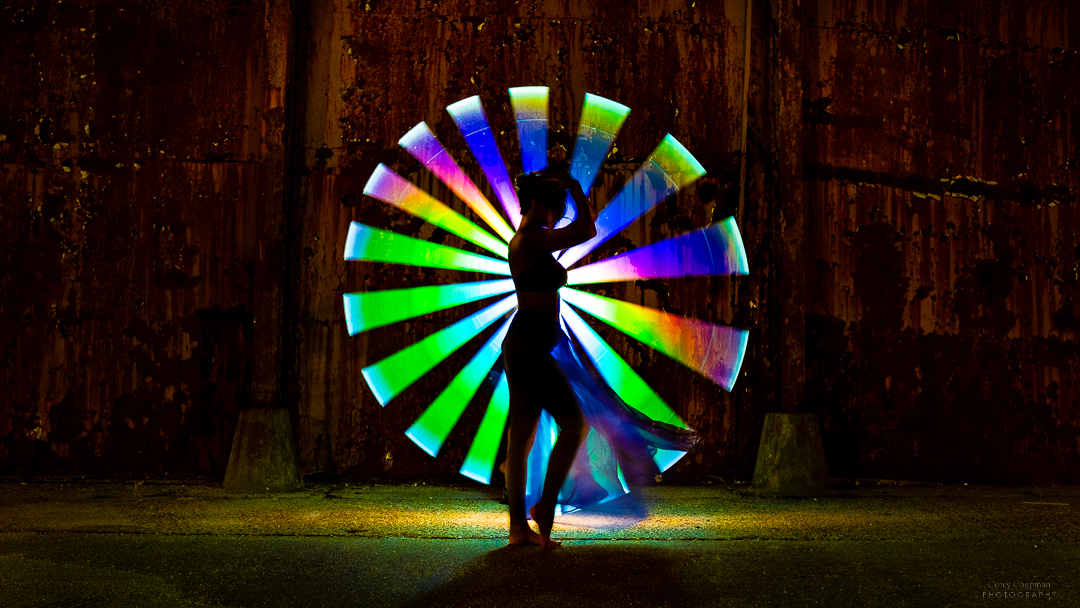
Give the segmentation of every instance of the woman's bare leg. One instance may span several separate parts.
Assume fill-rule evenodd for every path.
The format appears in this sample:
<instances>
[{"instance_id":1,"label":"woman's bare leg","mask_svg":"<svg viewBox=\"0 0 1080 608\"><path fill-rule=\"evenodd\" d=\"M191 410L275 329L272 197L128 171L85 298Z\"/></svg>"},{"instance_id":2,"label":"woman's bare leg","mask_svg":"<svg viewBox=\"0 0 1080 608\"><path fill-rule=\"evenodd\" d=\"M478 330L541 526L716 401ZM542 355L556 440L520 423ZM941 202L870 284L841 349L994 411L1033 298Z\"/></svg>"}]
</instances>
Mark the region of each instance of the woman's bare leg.
<instances>
[{"instance_id":1,"label":"woman's bare leg","mask_svg":"<svg viewBox=\"0 0 1080 608\"><path fill-rule=\"evenodd\" d=\"M510 409L506 467L505 473L510 520L509 531L509 544L543 544L543 540L528 524L525 512L525 497L527 474L527 459L539 418L539 411L532 412L523 401L528 398L516 391L512 391Z\"/></svg>"},{"instance_id":2,"label":"woman's bare leg","mask_svg":"<svg viewBox=\"0 0 1080 608\"><path fill-rule=\"evenodd\" d=\"M563 399L569 398L569 408L560 408L566 410L553 417L561 430L550 455L542 495L539 502L529 511L537 523L544 548L550 548L561 546L559 542L550 539L558 496L581 445L588 433L589 426L572 393L560 396Z\"/></svg>"}]
</instances>

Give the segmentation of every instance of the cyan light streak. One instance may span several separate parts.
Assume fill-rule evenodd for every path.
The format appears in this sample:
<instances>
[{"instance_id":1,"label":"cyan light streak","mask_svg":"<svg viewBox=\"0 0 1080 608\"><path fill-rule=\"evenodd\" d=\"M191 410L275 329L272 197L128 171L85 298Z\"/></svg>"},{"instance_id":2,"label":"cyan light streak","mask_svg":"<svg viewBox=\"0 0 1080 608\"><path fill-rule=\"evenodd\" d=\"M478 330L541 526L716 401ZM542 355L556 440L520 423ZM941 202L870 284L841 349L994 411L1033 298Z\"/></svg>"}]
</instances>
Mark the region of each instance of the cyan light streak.
<instances>
[{"instance_id":1,"label":"cyan light streak","mask_svg":"<svg viewBox=\"0 0 1080 608\"><path fill-rule=\"evenodd\" d=\"M466 142L479 164L515 230L520 225L521 217L517 193L508 173L506 165L494 137L482 106L479 96L473 96L450 105L446 108L462 133Z\"/></svg>"},{"instance_id":2,"label":"cyan light streak","mask_svg":"<svg viewBox=\"0 0 1080 608\"><path fill-rule=\"evenodd\" d=\"M343 259L354 261L368 261L401 264L439 268L483 272L509 276L511 273L507 262L471 253L455 248L379 229L356 222L352 222L349 229Z\"/></svg>"},{"instance_id":3,"label":"cyan light streak","mask_svg":"<svg viewBox=\"0 0 1080 608\"><path fill-rule=\"evenodd\" d=\"M382 201L429 222L504 258L508 258L508 249L507 245L449 207L433 198L382 164L378 164L364 187L364 194Z\"/></svg>"},{"instance_id":4,"label":"cyan light streak","mask_svg":"<svg viewBox=\"0 0 1080 608\"><path fill-rule=\"evenodd\" d=\"M431 456L435 456L491 369L501 352L502 342L513 319L512 314L429 406L419 418L411 425L406 434L412 441Z\"/></svg>"},{"instance_id":5,"label":"cyan light streak","mask_svg":"<svg viewBox=\"0 0 1080 608\"><path fill-rule=\"evenodd\" d=\"M568 284L574 285L605 282L715 275L748 275L748 265L742 240L734 219L728 218L709 226L675 237L656 242L588 265L572 269L568 273Z\"/></svg>"},{"instance_id":6,"label":"cyan light streak","mask_svg":"<svg viewBox=\"0 0 1080 608\"><path fill-rule=\"evenodd\" d=\"M521 153L522 170L526 173L546 169L548 161L547 155L548 103L548 87L529 86L508 89L516 119Z\"/></svg>"},{"instance_id":7,"label":"cyan light streak","mask_svg":"<svg viewBox=\"0 0 1080 608\"><path fill-rule=\"evenodd\" d=\"M747 331L688 318L564 287L560 292L562 299L706 376L730 391L737 377L745 353L748 336Z\"/></svg>"},{"instance_id":8,"label":"cyan light streak","mask_svg":"<svg viewBox=\"0 0 1080 608\"><path fill-rule=\"evenodd\" d=\"M705 174L704 168L675 138L668 134L630 180L599 214L596 223L596 236L590 240L566 250L558 259L563 266L568 268L615 234L621 231L669 196Z\"/></svg>"},{"instance_id":9,"label":"cyan light streak","mask_svg":"<svg viewBox=\"0 0 1080 608\"><path fill-rule=\"evenodd\" d=\"M507 242L513 237L514 231L491 204L445 149L425 123L420 122L397 142L433 173L484 220L495 232Z\"/></svg>"},{"instance_id":10,"label":"cyan light streak","mask_svg":"<svg viewBox=\"0 0 1080 608\"><path fill-rule=\"evenodd\" d=\"M363 377L379 402L383 406L468 341L511 310L517 303L516 294L501 300L409 346L362 370Z\"/></svg>"},{"instance_id":11,"label":"cyan light streak","mask_svg":"<svg viewBox=\"0 0 1080 608\"><path fill-rule=\"evenodd\" d=\"M506 425L509 401L509 392L505 373L502 373L477 432L461 468L460 473L483 484L489 484L500 444Z\"/></svg>"},{"instance_id":12,"label":"cyan light streak","mask_svg":"<svg viewBox=\"0 0 1080 608\"><path fill-rule=\"evenodd\" d=\"M561 306L561 315L564 322L582 346L595 367L608 385L631 407L652 419L682 428L687 428L685 424L673 410L649 386L624 359L619 356L570 306Z\"/></svg>"},{"instance_id":13,"label":"cyan light streak","mask_svg":"<svg viewBox=\"0 0 1080 608\"><path fill-rule=\"evenodd\" d=\"M656 448L656 452L653 456L653 460L657 465L661 473L665 472L688 452L676 450L669 450Z\"/></svg>"},{"instance_id":14,"label":"cyan light streak","mask_svg":"<svg viewBox=\"0 0 1080 608\"><path fill-rule=\"evenodd\" d=\"M371 329L488 297L514 291L513 279L495 280L368 292L344 293L344 303L348 332L352 335Z\"/></svg>"}]
</instances>

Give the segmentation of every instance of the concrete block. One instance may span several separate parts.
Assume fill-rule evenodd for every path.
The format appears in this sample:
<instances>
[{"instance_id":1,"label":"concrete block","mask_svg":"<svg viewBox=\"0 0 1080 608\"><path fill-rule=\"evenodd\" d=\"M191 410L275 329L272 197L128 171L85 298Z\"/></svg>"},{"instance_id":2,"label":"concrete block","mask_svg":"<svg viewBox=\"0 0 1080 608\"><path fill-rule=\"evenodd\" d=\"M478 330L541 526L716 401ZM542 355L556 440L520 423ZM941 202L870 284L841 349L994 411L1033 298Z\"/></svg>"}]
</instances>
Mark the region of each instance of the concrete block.
<instances>
[{"instance_id":1,"label":"concrete block","mask_svg":"<svg viewBox=\"0 0 1080 608\"><path fill-rule=\"evenodd\" d=\"M816 416L812 414L767 413L762 431L753 479L753 487L764 492L790 496L812 495L825 488L829 478Z\"/></svg>"},{"instance_id":2,"label":"concrete block","mask_svg":"<svg viewBox=\"0 0 1080 608\"><path fill-rule=\"evenodd\" d=\"M290 419L287 410L280 408L256 408L241 410L230 454L224 481L224 490L232 492L266 492L291 491L300 487L301 481L292 437Z\"/></svg>"}]
</instances>

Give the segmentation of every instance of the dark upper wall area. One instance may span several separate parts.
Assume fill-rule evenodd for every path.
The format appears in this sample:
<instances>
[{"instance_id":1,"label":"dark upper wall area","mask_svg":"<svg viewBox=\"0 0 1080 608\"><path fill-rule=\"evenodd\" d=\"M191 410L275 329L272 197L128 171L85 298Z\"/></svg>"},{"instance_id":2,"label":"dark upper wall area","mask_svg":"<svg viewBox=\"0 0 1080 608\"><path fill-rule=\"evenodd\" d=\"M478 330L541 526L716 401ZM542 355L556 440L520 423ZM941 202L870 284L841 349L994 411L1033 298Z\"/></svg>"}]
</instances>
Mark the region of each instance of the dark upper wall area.
<instances>
[{"instance_id":1,"label":"dark upper wall area","mask_svg":"<svg viewBox=\"0 0 1080 608\"><path fill-rule=\"evenodd\" d=\"M463 242L361 194L369 173L381 161L476 221L461 201L395 144L410 127L425 120L492 200L491 191L443 107L479 94L513 173L517 147L506 88L534 84L551 87L554 154L568 152L585 92L603 95L632 108L593 192L602 207L667 131L702 161L709 174L628 228L593 257L645 245L734 214L747 246L751 276L595 286L594 292L752 331L743 373L731 394L603 324L593 325L703 437L674 474L748 477L766 411L817 412L832 475L999 482L1080 481L1078 235L1076 129L1080 12L1064 1L752 3L745 197L739 193L745 1L343 2L286 2L62 2L8 2L0 11L0 345L0 473L89 471L222 472L238 407L283 403L292 410L302 467L307 473L455 477L491 389L482 389L437 459L429 457L402 434L494 329L484 332L384 408L367 389L358 370L483 306L469 304L349 338L344 326L341 293L476 280L478 275L340 260L350 220L467 248ZM285 152L295 136L295 163Z\"/></svg>"}]
</instances>

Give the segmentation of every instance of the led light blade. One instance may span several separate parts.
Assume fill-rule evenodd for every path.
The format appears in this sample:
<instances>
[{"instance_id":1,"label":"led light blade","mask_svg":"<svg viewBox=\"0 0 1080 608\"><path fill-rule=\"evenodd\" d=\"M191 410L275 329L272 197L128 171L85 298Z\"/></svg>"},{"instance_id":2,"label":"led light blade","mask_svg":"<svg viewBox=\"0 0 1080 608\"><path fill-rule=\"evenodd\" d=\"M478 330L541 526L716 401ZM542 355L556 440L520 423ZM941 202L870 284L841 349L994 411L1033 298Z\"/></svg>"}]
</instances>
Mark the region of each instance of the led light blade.
<instances>
[{"instance_id":1,"label":"led light blade","mask_svg":"<svg viewBox=\"0 0 1080 608\"><path fill-rule=\"evenodd\" d=\"M577 139L574 147L570 165L571 176L578 181L587 195L590 191L597 173L604 162L612 146L612 142L623 124L630 110L628 107L596 95L586 94L578 130Z\"/></svg>"},{"instance_id":2,"label":"led light blade","mask_svg":"<svg viewBox=\"0 0 1080 608\"><path fill-rule=\"evenodd\" d=\"M605 282L715 275L748 275L748 265L742 240L733 217L709 226L675 237L656 242L588 265L572 269L568 273L568 284L572 285Z\"/></svg>"},{"instance_id":3,"label":"led light blade","mask_svg":"<svg viewBox=\"0 0 1080 608\"><path fill-rule=\"evenodd\" d=\"M521 152L522 170L527 173L547 168L548 94L548 87L520 87L508 89L516 120Z\"/></svg>"},{"instance_id":4,"label":"led light blade","mask_svg":"<svg viewBox=\"0 0 1080 608\"><path fill-rule=\"evenodd\" d=\"M485 308L362 370L362 375L378 400L383 406L468 341L511 310L518 302L515 294Z\"/></svg>"},{"instance_id":5,"label":"led light blade","mask_svg":"<svg viewBox=\"0 0 1080 608\"><path fill-rule=\"evenodd\" d=\"M682 428L688 428L679 417L649 386L622 357L617 354L570 306L562 306L561 315L564 322L582 346L591 361L605 381L628 405L651 419Z\"/></svg>"},{"instance_id":6,"label":"led light blade","mask_svg":"<svg viewBox=\"0 0 1080 608\"><path fill-rule=\"evenodd\" d=\"M500 378L484 416L459 473L481 483L489 484L498 450L504 432L508 414L509 392L505 372Z\"/></svg>"},{"instance_id":7,"label":"led light blade","mask_svg":"<svg viewBox=\"0 0 1080 608\"><path fill-rule=\"evenodd\" d=\"M507 242L513 237L514 231L506 222L446 150L425 123L420 122L397 142L433 173L483 219L500 236Z\"/></svg>"},{"instance_id":8,"label":"led light blade","mask_svg":"<svg viewBox=\"0 0 1080 608\"><path fill-rule=\"evenodd\" d=\"M419 418L411 425L406 434L412 441L431 456L436 455L501 353L502 342L513 318L512 314L429 406Z\"/></svg>"},{"instance_id":9,"label":"led light blade","mask_svg":"<svg viewBox=\"0 0 1080 608\"><path fill-rule=\"evenodd\" d=\"M509 257L507 245L449 207L433 198L382 164L378 164L364 188L364 194L394 206L408 213L421 218L503 258Z\"/></svg>"},{"instance_id":10,"label":"led light blade","mask_svg":"<svg viewBox=\"0 0 1080 608\"><path fill-rule=\"evenodd\" d=\"M566 250L558 259L565 267L569 267L588 254L605 241L628 226L667 197L705 174L704 168L675 138L668 134L630 180L599 214L596 223L596 236L585 242Z\"/></svg>"},{"instance_id":11,"label":"led light blade","mask_svg":"<svg viewBox=\"0 0 1080 608\"><path fill-rule=\"evenodd\" d=\"M508 262L471 253L455 248L379 229L356 222L351 222L347 238L344 255L344 260L381 262L437 268L483 272L510 276Z\"/></svg>"},{"instance_id":12,"label":"led light blade","mask_svg":"<svg viewBox=\"0 0 1080 608\"><path fill-rule=\"evenodd\" d=\"M514 291L513 279L497 280L356 293L344 293L344 303L348 332L352 335L371 329L488 297Z\"/></svg>"},{"instance_id":13,"label":"led light blade","mask_svg":"<svg viewBox=\"0 0 1080 608\"><path fill-rule=\"evenodd\" d=\"M469 147L484 173L515 230L521 223L520 207L516 191L483 109L479 96L473 96L450 105L446 108L462 133Z\"/></svg>"},{"instance_id":14,"label":"led light blade","mask_svg":"<svg viewBox=\"0 0 1080 608\"><path fill-rule=\"evenodd\" d=\"M745 352L748 336L747 331L688 318L568 288L559 291L564 300L687 366L701 373L730 391L738 375Z\"/></svg>"},{"instance_id":15,"label":"led light blade","mask_svg":"<svg viewBox=\"0 0 1080 608\"><path fill-rule=\"evenodd\" d=\"M665 472L688 452L676 450L671 450L656 448L656 452L653 457L654 462L656 463L661 473Z\"/></svg>"},{"instance_id":16,"label":"led light blade","mask_svg":"<svg viewBox=\"0 0 1080 608\"><path fill-rule=\"evenodd\" d=\"M606 158L615 137L629 113L629 108L600 96L586 94L576 141L569 169L571 176L580 183L584 193L588 195L595 180L596 175ZM566 226L577 217L577 207L569 193L566 199L566 215L556 224L557 228Z\"/></svg>"}]
</instances>

